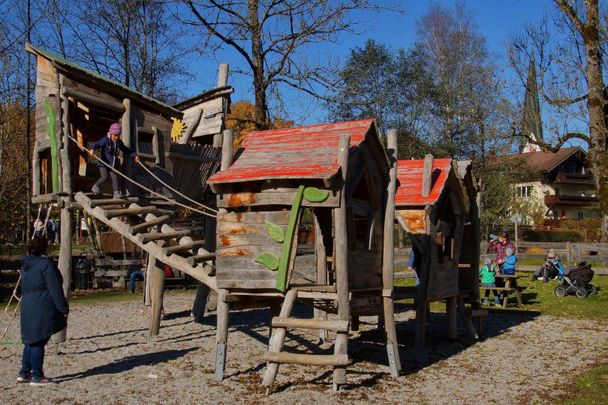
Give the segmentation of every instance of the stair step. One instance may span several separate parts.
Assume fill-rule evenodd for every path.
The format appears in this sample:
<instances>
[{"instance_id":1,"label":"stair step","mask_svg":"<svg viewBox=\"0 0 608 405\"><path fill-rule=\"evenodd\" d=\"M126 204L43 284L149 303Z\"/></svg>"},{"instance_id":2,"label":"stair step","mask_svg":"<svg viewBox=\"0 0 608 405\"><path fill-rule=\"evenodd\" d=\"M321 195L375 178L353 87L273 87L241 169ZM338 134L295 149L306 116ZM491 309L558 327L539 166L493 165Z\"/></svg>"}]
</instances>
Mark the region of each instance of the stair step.
<instances>
[{"instance_id":1,"label":"stair step","mask_svg":"<svg viewBox=\"0 0 608 405\"><path fill-rule=\"evenodd\" d=\"M117 209L111 209L105 210L105 216L110 219L111 218L130 215L138 215L146 213L151 213L156 211L158 209L154 206L146 206L144 207L137 207Z\"/></svg>"},{"instance_id":2,"label":"stair step","mask_svg":"<svg viewBox=\"0 0 608 405\"><path fill-rule=\"evenodd\" d=\"M127 197L129 198L117 199L113 198L107 199L103 199L91 200L90 206L93 208L99 206L115 205L119 205L127 203L133 203L138 201L139 199L136 197Z\"/></svg>"},{"instance_id":3,"label":"stair step","mask_svg":"<svg viewBox=\"0 0 608 405\"><path fill-rule=\"evenodd\" d=\"M281 352L266 352L263 357L264 361L273 363L292 364L327 366L347 366L349 362L348 355L344 354L334 355L322 355L304 354Z\"/></svg>"},{"instance_id":4,"label":"stair step","mask_svg":"<svg viewBox=\"0 0 608 405\"><path fill-rule=\"evenodd\" d=\"M340 320L307 319L283 317L272 317L272 324L273 327L309 329L324 330L335 332L348 333L350 324L349 321Z\"/></svg>"},{"instance_id":5,"label":"stair step","mask_svg":"<svg viewBox=\"0 0 608 405\"><path fill-rule=\"evenodd\" d=\"M151 241L162 240L166 240L180 237L189 236L192 232L189 230L180 230L182 231L161 232L157 232L141 233L136 235L137 240L143 243L146 243Z\"/></svg>"},{"instance_id":6,"label":"stair step","mask_svg":"<svg viewBox=\"0 0 608 405\"><path fill-rule=\"evenodd\" d=\"M196 248L204 247L205 243L204 241L194 241L185 244L174 246L173 246L166 248L166 254L169 255L180 252L182 252Z\"/></svg>"},{"instance_id":7,"label":"stair step","mask_svg":"<svg viewBox=\"0 0 608 405\"><path fill-rule=\"evenodd\" d=\"M131 227L131 234L135 234L148 229L154 226L158 225L163 224L168 221L171 217L170 215L163 215L161 216L156 218L152 220L144 222L140 224L135 225Z\"/></svg>"},{"instance_id":8,"label":"stair step","mask_svg":"<svg viewBox=\"0 0 608 405\"><path fill-rule=\"evenodd\" d=\"M200 255L195 255L187 258L188 263L193 266L201 262L207 261L215 258L215 253L210 253L206 254Z\"/></svg>"}]
</instances>

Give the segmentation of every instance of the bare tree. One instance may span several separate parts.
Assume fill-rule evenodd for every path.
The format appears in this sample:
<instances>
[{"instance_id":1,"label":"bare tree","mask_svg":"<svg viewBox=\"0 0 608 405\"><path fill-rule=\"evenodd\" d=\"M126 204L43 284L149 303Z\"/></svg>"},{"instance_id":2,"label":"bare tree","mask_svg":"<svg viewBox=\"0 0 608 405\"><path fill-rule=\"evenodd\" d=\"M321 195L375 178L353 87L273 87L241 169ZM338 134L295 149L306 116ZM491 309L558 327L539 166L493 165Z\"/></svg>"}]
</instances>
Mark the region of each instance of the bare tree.
<instances>
[{"instance_id":1,"label":"bare tree","mask_svg":"<svg viewBox=\"0 0 608 405\"><path fill-rule=\"evenodd\" d=\"M575 130L571 131L565 124L562 130L557 129L552 140L529 140L548 150L556 151L572 139L579 139L589 144L589 152L588 156L595 184L598 189L602 222L601 233L603 242L608 240L608 161L606 157L608 136L607 123L607 91L603 76L606 41L605 25L600 14L598 0L554 0L558 12L554 21L559 39L549 37L546 19L535 28L528 26L524 34L513 41L510 50L510 56L513 67L518 67L522 82L521 62L527 62L535 54L539 64L539 91L544 102L560 114L564 123L574 119L585 123L589 129L589 134ZM529 138L529 134L519 133L520 136Z\"/></svg>"},{"instance_id":2,"label":"bare tree","mask_svg":"<svg viewBox=\"0 0 608 405\"><path fill-rule=\"evenodd\" d=\"M496 68L491 62L485 39L478 31L470 12L464 8L463 3L457 3L454 8L447 8L434 4L421 19L418 32L418 41L428 55L426 67L435 84L435 96L431 113L427 116L430 137L436 136L430 141L445 154L454 157L465 157L471 155L483 157L494 140L499 139L505 128L505 116L510 107L502 92L501 82L497 79Z\"/></svg>"},{"instance_id":3,"label":"bare tree","mask_svg":"<svg viewBox=\"0 0 608 405\"><path fill-rule=\"evenodd\" d=\"M352 13L357 10L372 10L380 7L371 0L276 0L192 1L184 1L194 17L193 23L203 28L208 43L214 43L221 47L229 47L242 56L252 79L255 96L255 119L257 128L266 128L269 123L269 105L268 98L274 86L285 85L314 96L322 95L318 88L328 84L330 75L320 66L306 62L303 51L316 44L334 41L343 32L354 32L359 28L361 22L353 18Z\"/></svg>"},{"instance_id":4,"label":"bare tree","mask_svg":"<svg viewBox=\"0 0 608 405\"><path fill-rule=\"evenodd\" d=\"M63 57L76 62L114 80L131 87L144 94L166 101L176 101L176 89L188 75L184 67L184 59L193 52L187 49L186 33L179 24L171 24L172 18L167 2L156 0L112 0L102 1L85 0L75 3L70 0L49 0L47 4L39 4L41 8L38 12L45 17L42 22L36 26L36 42L56 51Z\"/></svg>"}]
</instances>

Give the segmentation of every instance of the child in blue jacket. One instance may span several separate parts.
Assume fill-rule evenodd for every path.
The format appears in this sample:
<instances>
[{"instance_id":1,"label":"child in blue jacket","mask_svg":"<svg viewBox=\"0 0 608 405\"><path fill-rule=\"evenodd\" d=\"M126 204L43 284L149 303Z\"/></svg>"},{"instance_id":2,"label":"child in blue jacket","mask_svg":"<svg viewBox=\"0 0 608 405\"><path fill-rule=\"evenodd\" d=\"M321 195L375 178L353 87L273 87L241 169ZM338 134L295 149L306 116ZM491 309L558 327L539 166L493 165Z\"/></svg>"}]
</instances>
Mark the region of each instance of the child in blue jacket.
<instances>
[{"instance_id":1,"label":"child in blue jacket","mask_svg":"<svg viewBox=\"0 0 608 405\"><path fill-rule=\"evenodd\" d=\"M517 257L515 256L512 248L507 248L506 251L506 255L503 262L502 270L502 274L507 275L514 275L515 273L517 261Z\"/></svg>"},{"instance_id":2,"label":"child in blue jacket","mask_svg":"<svg viewBox=\"0 0 608 405\"><path fill-rule=\"evenodd\" d=\"M113 123L109 128L107 136L99 140L92 145L89 151L90 154L93 155L94 150L100 149L100 160L104 162L112 168L116 168L116 161L119 151L122 151L129 156L134 158L137 163L140 159L136 154L124 144L120 138L122 129L120 123ZM123 197L120 187L119 180L115 172L110 170L100 162L96 165L100 168L100 179L92 186L92 192L97 196L100 192L99 186L105 182L109 175L111 179L114 199Z\"/></svg>"}]
</instances>

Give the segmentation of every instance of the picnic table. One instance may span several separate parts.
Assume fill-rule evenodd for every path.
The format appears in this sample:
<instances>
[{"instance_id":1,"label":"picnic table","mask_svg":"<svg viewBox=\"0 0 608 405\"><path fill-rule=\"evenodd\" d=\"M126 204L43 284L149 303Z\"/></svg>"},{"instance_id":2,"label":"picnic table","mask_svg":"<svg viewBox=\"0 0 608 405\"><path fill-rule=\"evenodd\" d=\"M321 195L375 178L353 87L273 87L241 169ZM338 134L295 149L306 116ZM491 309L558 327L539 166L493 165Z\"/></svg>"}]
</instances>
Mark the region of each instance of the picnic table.
<instances>
[{"instance_id":1,"label":"picnic table","mask_svg":"<svg viewBox=\"0 0 608 405\"><path fill-rule=\"evenodd\" d=\"M507 307L509 297L511 294L515 294L517 301L518 306L524 305L523 304L520 293L523 288L517 285L517 279L521 276L515 275L510 275L496 274L495 276L497 283L497 285L500 284L499 280L503 282L501 286L493 287L486 287L480 286L480 290L494 290L499 292L501 296L502 300L502 307Z\"/></svg>"}]
</instances>

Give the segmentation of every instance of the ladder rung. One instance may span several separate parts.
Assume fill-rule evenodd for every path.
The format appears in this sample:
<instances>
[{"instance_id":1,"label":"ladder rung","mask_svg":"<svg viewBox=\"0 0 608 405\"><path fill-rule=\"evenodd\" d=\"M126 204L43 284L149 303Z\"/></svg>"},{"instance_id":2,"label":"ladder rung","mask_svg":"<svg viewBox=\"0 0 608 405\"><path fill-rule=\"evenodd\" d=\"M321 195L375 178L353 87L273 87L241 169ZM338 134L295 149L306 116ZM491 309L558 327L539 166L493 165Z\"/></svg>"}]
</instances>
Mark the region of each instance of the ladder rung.
<instances>
[{"instance_id":1,"label":"ladder rung","mask_svg":"<svg viewBox=\"0 0 608 405\"><path fill-rule=\"evenodd\" d=\"M158 232L152 232L140 234L139 233L136 237L140 242L145 243L152 241L159 240L165 240L170 239L187 236L191 234L191 230L180 230L182 231Z\"/></svg>"},{"instance_id":2,"label":"ladder rung","mask_svg":"<svg viewBox=\"0 0 608 405\"><path fill-rule=\"evenodd\" d=\"M129 215L138 215L146 213L152 213L158 209L154 206L147 206L143 207L136 207L130 208L116 209L104 210L105 216L110 219L111 218Z\"/></svg>"},{"instance_id":3,"label":"ladder rung","mask_svg":"<svg viewBox=\"0 0 608 405\"><path fill-rule=\"evenodd\" d=\"M199 255L195 255L188 258L187 260L190 265L196 265L196 264L201 262L208 261L215 258L216 254L214 253L209 253L207 254Z\"/></svg>"},{"instance_id":4,"label":"ladder rung","mask_svg":"<svg viewBox=\"0 0 608 405\"><path fill-rule=\"evenodd\" d=\"M98 206L117 205L121 205L127 203L133 203L138 201L138 197L127 197L129 198L121 199L116 199L112 198L108 199L90 200L90 206L93 208Z\"/></svg>"},{"instance_id":5,"label":"ladder rung","mask_svg":"<svg viewBox=\"0 0 608 405\"><path fill-rule=\"evenodd\" d=\"M130 228L132 234L135 234L148 229L154 226L162 224L166 222L170 219L170 215L163 215L152 220L144 222L140 224L134 225Z\"/></svg>"},{"instance_id":6,"label":"ladder rung","mask_svg":"<svg viewBox=\"0 0 608 405\"><path fill-rule=\"evenodd\" d=\"M348 355L344 354L334 355L319 355L305 354L281 352L266 352L264 355L264 360L273 363L283 363L307 365L328 366L345 366L349 364Z\"/></svg>"},{"instance_id":7,"label":"ladder rung","mask_svg":"<svg viewBox=\"0 0 608 405\"><path fill-rule=\"evenodd\" d=\"M349 321L341 320L306 319L282 317L272 317L272 327L292 328L291 329L297 328L306 329L325 330L335 332L348 333L349 329Z\"/></svg>"},{"instance_id":8,"label":"ladder rung","mask_svg":"<svg viewBox=\"0 0 608 405\"><path fill-rule=\"evenodd\" d=\"M205 245L205 241L194 241L193 242L185 243L187 244L173 246L166 248L166 255L170 255L174 253L181 252L192 249L202 247Z\"/></svg>"}]
</instances>

